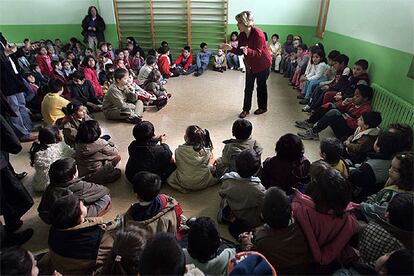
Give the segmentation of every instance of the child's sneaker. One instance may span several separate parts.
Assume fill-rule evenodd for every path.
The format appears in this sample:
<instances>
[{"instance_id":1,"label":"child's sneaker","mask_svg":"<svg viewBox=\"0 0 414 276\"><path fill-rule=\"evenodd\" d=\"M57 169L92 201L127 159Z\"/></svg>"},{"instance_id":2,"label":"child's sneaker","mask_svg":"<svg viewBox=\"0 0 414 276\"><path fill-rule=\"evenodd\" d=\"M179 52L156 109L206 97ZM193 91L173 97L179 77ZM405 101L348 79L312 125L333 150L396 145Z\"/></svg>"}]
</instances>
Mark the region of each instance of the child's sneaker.
<instances>
[{"instance_id":1,"label":"child's sneaker","mask_svg":"<svg viewBox=\"0 0 414 276\"><path fill-rule=\"evenodd\" d=\"M299 128L301 128L307 130L313 127L313 124L310 123L306 120L302 121L295 121L295 126Z\"/></svg>"},{"instance_id":2,"label":"child's sneaker","mask_svg":"<svg viewBox=\"0 0 414 276\"><path fill-rule=\"evenodd\" d=\"M299 132L298 135L301 139L306 140L318 140L319 138L319 137L318 133L314 132L313 129L309 129L304 132Z\"/></svg>"},{"instance_id":3,"label":"child's sneaker","mask_svg":"<svg viewBox=\"0 0 414 276\"><path fill-rule=\"evenodd\" d=\"M301 111L306 112L310 112L311 109L309 105L307 105L301 109L303 110Z\"/></svg>"},{"instance_id":4,"label":"child's sneaker","mask_svg":"<svg viewBox=\"0 0 414 276\"><path fill-rule=\"evenodd\" d=\"M133 124L137 124L143 121L142 120L140 117L136 116L130 116L125 120L129 123Z\"/></svg>"}]
</instances>

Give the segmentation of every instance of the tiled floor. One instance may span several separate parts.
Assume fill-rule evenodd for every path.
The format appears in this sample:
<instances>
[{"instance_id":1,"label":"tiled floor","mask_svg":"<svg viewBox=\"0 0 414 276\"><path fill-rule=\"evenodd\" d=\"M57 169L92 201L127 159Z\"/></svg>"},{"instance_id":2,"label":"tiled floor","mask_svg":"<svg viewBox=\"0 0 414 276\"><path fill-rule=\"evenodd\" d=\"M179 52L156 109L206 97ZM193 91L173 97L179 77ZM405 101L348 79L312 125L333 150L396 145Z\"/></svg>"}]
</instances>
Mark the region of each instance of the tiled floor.
<instances>
[{"instance_id":1,"label":"tiled floor","mask_svg":"<svg viewBox=\"0 0 414 276\"><path fill-rule=\"evenodd\" d=\"M228 71L223 73L208 71L200 77L184 76L169 80L166 89L174 95L168 105L160 111L145 111L144 118L155 124L156 134L167 134L167 142L173 151L180 144L184 142L183 138L185 130L188 125L195 124L210 131L214 146L214 156L220 156L223 146L222 141L231 137L231 127L242 107L245 74L237 71ZM295 133L299 130L294 127L294 120L307 118L305 114L301 111L296 99L297 93L287 85L287 80L279 74L271 73L268 81L269 101L267 113L259 116L251 115L247 117L253 124L253 137L259 141L265 149L261 159L274 155L275 143L280 136L288 132ZM172 195L180 202L187 217L194 216L209 216L215 219L219 203L218 185L203 191L186 194L180 194L167 187L163 188L162 192ZM25 245L27 249L35 251L43 249L47 247L48 226L43 223L38 216L37 209L40 199L40 194L34 194L35 204L32 208L24 217L24 227L32 227L35 231L34 237ZM132 132L132 125L120 122L106 121L101 113L96 116L102 126L108 129L112 137L112 141L121 149L122 161L121 167L123 171L128 158L127 147L133 139ZM104 217L109 220L126 210L130 204L134 202L134 195L131 188L126 182L124 176L120 180L109 185L113 201L112 210ZM29 164L29 157L28 152L31 145L26 142L22 151L17 155L10 158L17 172L28 171L29 175L24 182L30 188L30 176L34 173ZM313 161L319 158L318 141L305 141L306 155ZM225 227L220 226L220 231L224 237L230 237ZM254 98L252 112L256 109L256 100Z\"/></svg>"}]
</instances>

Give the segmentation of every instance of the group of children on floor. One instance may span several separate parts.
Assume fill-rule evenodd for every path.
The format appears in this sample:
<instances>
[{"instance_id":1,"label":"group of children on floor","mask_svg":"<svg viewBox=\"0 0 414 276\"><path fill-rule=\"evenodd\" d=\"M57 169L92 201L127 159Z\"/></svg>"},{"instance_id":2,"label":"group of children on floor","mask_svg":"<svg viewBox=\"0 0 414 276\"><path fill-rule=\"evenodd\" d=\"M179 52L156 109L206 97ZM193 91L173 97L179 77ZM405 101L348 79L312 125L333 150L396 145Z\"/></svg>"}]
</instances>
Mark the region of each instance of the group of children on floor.
<instances>
[{"instance_id":1,"label":"group of children on floor","mask_svg":"<svg viewBox=\"0 0 414 276\"><path fill-rule=\"evenodd\" d=\"M43 273L118 275L175 273L183 276L184 272L212 275L227 275L326 274L347 275L370 273L381 275L409 275L413 273L412 237L413 233L414 183L412 171L414 161L412 129L407 125L393 124L386 130L380 131L381 114L365 111L358 120L359 131L343 142L336 138L324 138L320 144L320 160L312 163L306 158L304 146L300 137L294 134L285 134L276 142L275 155L260 162L263 149L252 136L252 124L246 119L237 119L232 126L233 138L225 140L221 158L214 158L209 131L196 125L187 126L184 136L184 143L176 148L174 156L166 141L166 135L157 135L153 124L148 121L140 121L133 129L134 140L128 147L129 158L126 165L125 174L137 197L137 203L108 223L101 217L111 209L110 191L104 185L121 178L119 150L107 135L102 135L99 123L87 116L87 107L71 103L67 106L68 114L63 120L63 131L54 125L39 130L39 142L34 142L30 152L30 160L35 169L35 189L43 192L38 211L42 220L50 225L47 254L38 257L38 266ZM221 199L217 219L219 223L226 224L238 245L221 239L215 223L211 218L203 217L187 219L179 203L171 196L159 192L165 183L181 193L189 193L219 184L218 195ZM1 252L2 269L11 275L27 273L22 270L34 262L30 252L17 248L12 248ZM25 266L12 267L17 261L29 263Z\"/></svg>"}]
</instances>

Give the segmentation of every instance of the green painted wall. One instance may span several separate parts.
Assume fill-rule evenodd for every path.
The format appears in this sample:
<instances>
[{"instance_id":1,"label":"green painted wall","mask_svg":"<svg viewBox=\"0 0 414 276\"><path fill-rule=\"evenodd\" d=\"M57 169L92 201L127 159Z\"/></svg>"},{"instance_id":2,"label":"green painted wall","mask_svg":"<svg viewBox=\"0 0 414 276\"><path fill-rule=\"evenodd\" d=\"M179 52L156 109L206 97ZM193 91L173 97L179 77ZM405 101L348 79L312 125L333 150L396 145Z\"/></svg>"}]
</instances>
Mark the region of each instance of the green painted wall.
<instances>
[{"instance_id":1,"label":"green painted wall","mask_svg":"<svg viewBox=\"0 0 414 276\"><path fill-rule=\"evenodd\" d=\"M0 30L9 42L22 43L24 38L28 37L35 41L41 39L52 39L59 38L66 42L72 37L76 37L81 40L83 40L81 33L81 24L59 24L47 25L41 24L43 25L4 25L0 26ZM107 24L106 27L105 34L106 40L111 42L114 45L118 45L118 42L116 24Z\"/></svg>"},{"instance_id":2,"label":"green painted wall","mask_svg":"<svg viewBox=\"0 0 414 276\"><path fill-rule=\"evenodd\" d=\"M349 56L350 60L349 66L352 68L354 62L363 58L369 61L369 74L371 78L371 81L376 83L405 100L414 105L414 80L407 77L407 74L413 59L413 54L408 53L372 43L333 32L327 31L321 41L324 45L327 52L331 50L336 49L344 53Z\"/></svg>"}]
</instances>

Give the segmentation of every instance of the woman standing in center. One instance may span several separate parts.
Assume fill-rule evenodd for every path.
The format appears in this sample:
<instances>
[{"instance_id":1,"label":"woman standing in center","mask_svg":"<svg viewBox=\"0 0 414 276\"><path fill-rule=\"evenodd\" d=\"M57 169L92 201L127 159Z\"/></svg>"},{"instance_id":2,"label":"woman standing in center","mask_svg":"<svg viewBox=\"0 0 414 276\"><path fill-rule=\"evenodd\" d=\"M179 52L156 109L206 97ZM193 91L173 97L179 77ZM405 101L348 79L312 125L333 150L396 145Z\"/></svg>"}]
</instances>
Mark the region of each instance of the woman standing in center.
<instances>
[{"instance_id":1,"label":"woman standing in center","mask_svg":"<svg viewBox=\"0 0 414 276\"><path fill-rule=\"evenodd\" d=\"M251 11L243 11L235 17L237 21L237 26L240 32L237 48L232 48L230 44L222 44L221 49L229 50L233 53L239 55L244 55L244 60L246 67L246 80L245 85L243 110L238 117L244 118L249 114L251 107L255 80L257 79L257 95L258 109L253 113L257 115L267 112L267 100L268 96L267 91L267 86L266 82L269 75L272 62L271 56L267 46L264 33L258 28L254 26L253 17Z\"/></svg>"}]
</instances>

